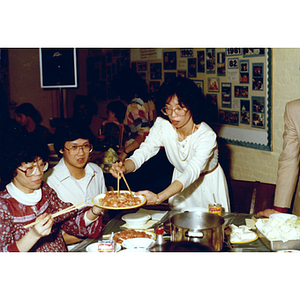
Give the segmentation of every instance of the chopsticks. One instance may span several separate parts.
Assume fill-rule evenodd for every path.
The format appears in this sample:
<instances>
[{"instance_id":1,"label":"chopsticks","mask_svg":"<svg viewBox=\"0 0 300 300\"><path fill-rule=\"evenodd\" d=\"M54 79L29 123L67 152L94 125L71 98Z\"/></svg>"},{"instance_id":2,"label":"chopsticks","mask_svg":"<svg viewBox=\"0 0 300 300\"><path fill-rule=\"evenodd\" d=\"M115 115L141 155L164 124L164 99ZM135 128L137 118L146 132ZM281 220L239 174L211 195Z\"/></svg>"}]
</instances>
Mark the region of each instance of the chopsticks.
<instances>
[{"instance_id":1,"label":"chopsticks","mask_svg":"<svg viewBox=\"0 0 300 300\"><path fill-rule=\"evenodd\" d=\"M123 173L121 173L121 175L130 193L132 196L132 191L131 191L127 182Z\"/></svg>"},{"instance_id":2,"label":"chopsticks","mask_svg":"<svg viewBox=\"0 0 300 300\"><path fill-rule=\"evenodd\" d=\"M85 201L82 201L78 203L64 209L53 214L52 215L53 219L54 218L60 215L67 213L84 206L87 204L83 203ZM33 222L24 226L24 228L28 228L35 225L41 221L36 221L34 222Z\"/></svg>"}]
</instances>

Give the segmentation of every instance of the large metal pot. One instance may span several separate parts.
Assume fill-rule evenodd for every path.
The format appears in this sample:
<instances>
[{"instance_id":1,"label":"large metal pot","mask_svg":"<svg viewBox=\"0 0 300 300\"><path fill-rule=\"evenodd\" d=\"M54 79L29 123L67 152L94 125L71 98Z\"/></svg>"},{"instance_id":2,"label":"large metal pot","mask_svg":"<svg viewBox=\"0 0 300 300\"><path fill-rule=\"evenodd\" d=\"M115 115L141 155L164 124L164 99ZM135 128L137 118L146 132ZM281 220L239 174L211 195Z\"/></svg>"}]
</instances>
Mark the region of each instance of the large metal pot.
<instances>
[{"instance_id":1,"label":"large metal pot","mask_svg":"<svg viewBox=\"0 0 300 300\"><path fill-rule=\"evenodd\" d=\"M221 217L215 214L203 212L184 212L172 216L170 220L171 224L170 232L171 236L171 241L175 242L182 241L189 241L199 243L208 247L214 251L221 251L223 246L224 228L224 218Z\"/></svg>"}]
</instances>

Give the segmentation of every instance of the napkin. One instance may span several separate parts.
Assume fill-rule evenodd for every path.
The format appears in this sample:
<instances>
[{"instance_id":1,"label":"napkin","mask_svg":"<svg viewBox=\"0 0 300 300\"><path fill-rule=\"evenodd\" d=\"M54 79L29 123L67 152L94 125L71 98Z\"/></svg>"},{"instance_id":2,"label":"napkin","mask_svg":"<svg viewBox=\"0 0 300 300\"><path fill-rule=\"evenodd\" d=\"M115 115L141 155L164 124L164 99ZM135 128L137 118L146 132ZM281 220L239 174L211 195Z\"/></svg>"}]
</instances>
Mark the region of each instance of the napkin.
<instances>
[{"instance_id":1,"label":"napkin","mask_svg":"<svg viewBox=\"0 0 300 300\"><path fill-rule=\"evenodd\" d=\"M257 237L256 233L250 230L248 226L245 225L237 226L233 224L232 224L230 225L229 225L231 229L230 240L231 243L240 243L247 242L253 240Z\"/></svg>"},{"instance_id":2,"label":"napkin","mask_svg":"<svg viewBox=\"0 0 300 300\"><path fill-rule=\"evenodd\" d=\"M150 215L152 220L158 222L156 221L160 221L168 212L169 211L165 211L149 210L145 209L141 208L142 209L139 209L138 213L145 213Z\"/></svg>"}]
</instances>

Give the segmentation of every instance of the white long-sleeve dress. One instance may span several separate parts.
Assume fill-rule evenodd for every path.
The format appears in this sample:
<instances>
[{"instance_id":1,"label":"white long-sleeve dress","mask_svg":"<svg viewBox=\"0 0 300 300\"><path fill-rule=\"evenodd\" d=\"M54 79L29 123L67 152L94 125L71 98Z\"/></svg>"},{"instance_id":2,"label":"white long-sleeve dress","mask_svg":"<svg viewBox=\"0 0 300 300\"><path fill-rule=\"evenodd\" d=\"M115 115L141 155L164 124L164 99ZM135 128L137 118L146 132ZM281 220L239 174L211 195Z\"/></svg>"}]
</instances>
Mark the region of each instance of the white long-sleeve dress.
<instances>
[{"instance_id":1,"label":"white long-sleeve dress","mask_svg":"<svg viewBox=\"0 0 300 300\"><path fill-rule=\"evenodd\" d=\"M202 207L208 210L209 203L214 203L214 196L216 201L222 205L226 212L230 211L230 205L226 178L222 168L218 163L218 149L215 132L204 122L201 123L198 130L181 142L178 141L178 135L175 129L169 121L162 118L158 117L145 140L130 158L135 163L136 169L140 168L143 163L158 153L160 147L164 147L168 159L174 167L172 182L176 180L180 181L183 185L182 191L169 198L169 204L172 209L178 209ZM183 160L188 155L185 161Z\"/></svg>"}]
</instances>

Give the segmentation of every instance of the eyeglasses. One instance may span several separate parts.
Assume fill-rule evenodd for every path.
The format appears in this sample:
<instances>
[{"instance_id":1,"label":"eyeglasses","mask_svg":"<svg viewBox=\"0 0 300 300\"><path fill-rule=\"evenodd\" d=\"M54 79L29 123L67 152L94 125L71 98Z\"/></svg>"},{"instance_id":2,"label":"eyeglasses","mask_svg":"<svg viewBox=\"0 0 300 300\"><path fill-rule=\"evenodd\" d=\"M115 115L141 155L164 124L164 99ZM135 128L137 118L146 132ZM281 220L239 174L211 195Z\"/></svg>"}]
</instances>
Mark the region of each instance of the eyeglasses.
<instances>
[{"instance_id":1,"label":"eyeglasses","mask_svg":"<svg viewBox=\"0 0 300 300\"><path fill-rule=\"evenodd\" d=\"M186 108L178 107L174 109L168 108L169 107L165 107L161 109L161 112L165 115L169 116L172 115L173 111L174 111L177 116L183 116L187 113L188 109Z\"/></svg>"},{"instance_id":2,"label":"eyeglasses","mask_svg":"<svg viewBox=\"0 0 300 300\"><path fill-rule=\"evenodd\" d=\"M42 164L29 167L25 170L23 170L19 168L17 169L20 171L24 172L26 177L29 177L34 175L39 168L40 173L41 172L45 172L48 168L48 162L43 162Z\"/></svg>"},{"instance_id":3,"label":"eyeglasses","mask_svg":"<svg viewBox=\"0 0 300 300\"><path fill-rule=\"evenodd\" d=\"M75 155L79 153L79 149L82 149L84 153L89 153L93 151L93 146L90 144L85 144L80 146L76 145L73 145L68 148L64 147L65 149L69 151L70 155Z\"/></svg>"}]
</instances>

